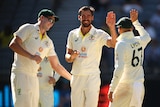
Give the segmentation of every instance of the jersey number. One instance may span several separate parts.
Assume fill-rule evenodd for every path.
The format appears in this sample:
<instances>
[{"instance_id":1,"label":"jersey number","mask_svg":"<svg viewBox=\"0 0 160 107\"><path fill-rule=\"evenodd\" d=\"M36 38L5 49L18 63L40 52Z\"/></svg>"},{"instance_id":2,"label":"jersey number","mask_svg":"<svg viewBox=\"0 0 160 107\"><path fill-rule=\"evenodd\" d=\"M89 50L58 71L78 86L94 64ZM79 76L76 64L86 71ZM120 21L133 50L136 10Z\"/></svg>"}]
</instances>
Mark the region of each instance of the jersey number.
<instances>
[{"instance_id":1,"label":"jersey number","mask_svg":"<svg viewBox=\"0 0 160 107\"><path fill-rule=\"evenodd\" d=\"M139 62L142 66L142 47L140 48L136 49L138 50L133 50L133 53L131 65L134 67L135 67L139 65ZM141 56L137 56L136 53L136 51L141 52Z\"/></svg>"}]
</instances>

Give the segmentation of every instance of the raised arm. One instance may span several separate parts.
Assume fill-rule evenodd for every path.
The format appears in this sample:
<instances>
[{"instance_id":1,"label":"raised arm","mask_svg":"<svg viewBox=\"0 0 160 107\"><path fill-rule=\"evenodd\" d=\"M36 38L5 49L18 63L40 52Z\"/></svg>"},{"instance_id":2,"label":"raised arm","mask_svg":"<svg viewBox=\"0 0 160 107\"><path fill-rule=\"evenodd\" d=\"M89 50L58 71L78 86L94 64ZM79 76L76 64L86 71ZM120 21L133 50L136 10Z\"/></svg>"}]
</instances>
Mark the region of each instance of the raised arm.
<instances>
[{"instance_id":1,"label":"raised arm","mask_svg":"<svg viewBox=\"0 0 160 107\"><path fill-rule=\"evenodd\" d=\"M130 14L130 18L135 28L138 32L140 35L141 40L143 40L145 44L149 42L151 39L150 35L149 34L139 22L138 19L138 11L135 9L131 9Z\"/></svg>"},{"instance_id":2,"label":"raised arm","mask_svg":"<svg viewBox=\"0 0 160 107\"><path fill-rule=\"evenodd\" d=\"M111 11L107 13L106 22L106 23L108 26L110 30L110 32L112 39L107 41L107 45L113 48L115 47L116 42L117 34L115 26L116 20L116 14L112 11Z\"/></svg>"}]
</instances>

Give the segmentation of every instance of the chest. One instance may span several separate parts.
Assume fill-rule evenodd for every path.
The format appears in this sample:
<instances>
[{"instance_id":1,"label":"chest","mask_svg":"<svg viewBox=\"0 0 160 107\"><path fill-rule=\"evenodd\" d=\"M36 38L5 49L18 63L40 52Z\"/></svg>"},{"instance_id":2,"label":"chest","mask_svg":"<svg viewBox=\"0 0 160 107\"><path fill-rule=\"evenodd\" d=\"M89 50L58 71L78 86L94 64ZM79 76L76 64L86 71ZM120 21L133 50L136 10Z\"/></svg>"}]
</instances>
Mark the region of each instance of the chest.
<instances>
[{"instance_id":1,"label":"chest","mask_svg":"<svg viewBox=\"0 0 160 107\"><path fill-rule=\"evenodd\" d=\"M75 48L85 47L88 48L98 45L100 40L96 35L91 35L87 36L83 36L85 37L81 36L77 36L79 37L75 36L72 38L72 44L74 45L71 45Z\"/></svg>"},{"instance_id":2,"label":"chest","mask_svg":"<svg viewBox=\"0 0 160 107\"><path fill-rule=\"evenodd\" d=\"M42 39L41 38L38 32L34 32L30 34L28 38L24 41L24 48L25 48L30 52L34 54L34 53L39 52L37 53L42 53L48 51L48 50L51 45L51 44L50 40L46 37Z\"/></svg>"}]
</instances>

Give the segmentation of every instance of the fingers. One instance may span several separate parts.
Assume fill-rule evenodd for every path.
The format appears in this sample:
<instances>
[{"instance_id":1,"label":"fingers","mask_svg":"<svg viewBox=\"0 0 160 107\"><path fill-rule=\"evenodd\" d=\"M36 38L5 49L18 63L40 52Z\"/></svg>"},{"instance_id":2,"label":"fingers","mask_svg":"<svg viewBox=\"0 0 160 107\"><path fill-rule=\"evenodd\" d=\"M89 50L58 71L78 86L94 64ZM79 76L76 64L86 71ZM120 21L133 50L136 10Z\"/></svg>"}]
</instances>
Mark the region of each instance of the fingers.
<instances>
[{"instance_id":1,"label":"fingers","mask_svg":"<svg viewBox=\"0 0 160 107\"><path fill-rule=\"evenodd\" d=\"M109 92L108 97L108 98L112 103L113 101L113 92Z\"/></svg>"},{"instance_id":2,"label":"fingers","mask_svg":"<svg viewBox=\"0 0 160 107\"><path fill-rule=\"evenodd\" d=\"M107 13L107 17L114 18L115 17L115 13L113 11L110 11Z\"/></svg>"},{"instance_id":3,"label":"fingers","mask_svg":"<svg viewBox=\"0 0 160 107\"><path fill-rule=\"evenodd\" d=\"M111 27L115 27L116 18L116 14L112 11L111 11L107 13L106 19L106 23L111 29Z\"/></svg>"},{"instance_id":4,"label":"fingers","mask_svg":"<svg viewBox=\"0 0 160 107\"><path fill-rule=\"evenodd\" d=\"M38 65L42 60L42 58L38 55L34 55L33 57L33 61L34 59Z\"/></svg>"},{"instance_id":5,"label":"fingers","mask_svg":"<svg viewBox=\"0 0 160 107\"><path fill-rule=\"evenodd\" d=\"M132 22L136 21L138 18L138 11L135 9L131 9L130 12L130 18Z\"/></svg>"},{"instance_id":6,"label":"fingers","mask_svg":"<svg viewBox=\"0 0 160 107\"><path fill-rule=\"evenodd\" d=\"M106 20L111 20L116 19L116 14L112 11L108 12L107 15Z\"/></svg>"},{"instance_id":7,"label":"fingers","mask_svg":"<svg viewBox=\"0 0 160 107\"><path fill-rule=\"evenodd\" d=\"M80 52L78 50L74 50L73 53L73 54L77 54L77 56Z\"/></svg>"},{"instance_id":8,"label":"fingers","mask_svg":"<svg viewBox=\"0 0 160 107\"><path fill-rule=\"evenodd\" d=\"M56 81L53 77L49 76L48 75L49 79L49 82L48 80L49 84L55 84Z\"/></svg>"}]
</instances>

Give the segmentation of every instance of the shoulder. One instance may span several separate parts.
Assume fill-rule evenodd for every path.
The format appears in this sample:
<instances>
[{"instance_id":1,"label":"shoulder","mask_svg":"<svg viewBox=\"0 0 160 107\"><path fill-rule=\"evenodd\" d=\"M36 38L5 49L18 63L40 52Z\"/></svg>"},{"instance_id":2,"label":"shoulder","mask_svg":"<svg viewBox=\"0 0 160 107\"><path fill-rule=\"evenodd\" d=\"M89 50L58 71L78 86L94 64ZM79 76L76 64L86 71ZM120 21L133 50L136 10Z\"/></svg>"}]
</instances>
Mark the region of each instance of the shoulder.
<instances>
[{"instance_id":1,"label":"shoulder","mask_svg":"<svg viewBox=\"0 0 160 107\"><path fill-rule=\"evenodd\" d=\"M25 23L27 24L23 24L23 25L19 27L19 30L28 30L26 31L30 30L31 31L35 29L35 28L34 24Z\"/></svg>"},{"instance_id":2,"label":"shoulder","mask_svg":"<svg viewBox=\"0 0 160 107\"><path fill-rule=\"evenodd\" d=\"M27 23L25 24L24 24L20 27L23 28L29 28L32 27L30 28L34 27L34 24Z\"/></svg>"},{"instance_id":3,"label":"shoulder","mask_svg":"<svg viewBox=\"0 0 160 107\"><path fill-rule=\"evenodd\" d=\"M118 41L116 44L116 50L117 48L124 49L126 46L126 42L124 41Z\"/></svg>"},{"instance_id":4,"label":"shoulder","mask_svg":"<svg viewBox=\"0 0 160 107\"><path fill-rule=\"evenodd\" d=\"M47 38L47 42L48 42L53 45L54 43L52 39L47 35L46 38Z\"/></svg>"},{"instance_id":5,"label":"shoulder","mask_svg":"<svg viewBox=\"0 0 160 107\"><path fill-rule=\"evenodd\" d=\"M80 30L79 28L74 28L76 29L71 30L68 35L68 37L72 37L77 36Z\"/></svg>"},{"instance_id":6,"label":"shoulder","mask_svg":"<svg viewBox=\"0 0 160 107\"><path fill-rule=\"evenodd\" d=\"M99 28L95 28L94 26L93 30L95 33L100 34L106 34L108 33L103 30Z\"/></svg>"},{"instance_id":7,"label":"shoulder","mask_svg":"<svg viewBox=\"0 0 160 107\"><path fill-rule=\"evenodd\" d=\"M69 33L72 34L77 33L79 30L79 28L74 28L76 29L72 29Z\"/></svg>"}]
</instances>

